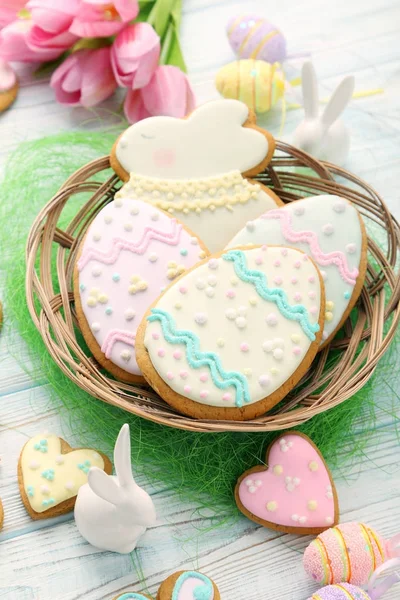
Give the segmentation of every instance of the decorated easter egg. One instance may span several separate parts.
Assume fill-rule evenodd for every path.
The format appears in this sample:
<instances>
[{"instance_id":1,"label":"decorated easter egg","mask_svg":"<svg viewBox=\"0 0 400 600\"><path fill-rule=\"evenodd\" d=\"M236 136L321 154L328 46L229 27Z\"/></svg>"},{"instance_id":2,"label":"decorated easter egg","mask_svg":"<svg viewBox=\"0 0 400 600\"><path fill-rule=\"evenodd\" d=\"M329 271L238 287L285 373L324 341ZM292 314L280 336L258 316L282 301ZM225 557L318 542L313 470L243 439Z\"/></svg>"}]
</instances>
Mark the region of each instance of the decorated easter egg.
<instances>
[{"instance_id":1,"label":"decorated easter egg","mask_svg":"<svg viewBox=\"0 0 400 600\"><path fill-rule=\"evenodd\" d=\"M321 343L328 343L343 324L359 296L364 281L367 263L366 257L367 241L364 224L360 215L354 205L337 196L331 195L322 195L303 199L289 204L282 208L270 211L249 224L233 237L227 247L250 244L283 244L301 249L314 259L320 270L325 283L326 299L325 324Z\"/></svg>"},{"instance_id":2,"label":"decorated easter egg","mask_svg":"<svg viewBox=\"0 0 400 600\"><path fill-rule=\"evenodd\" d=\"M248 58L259 59L270 63L281 62L285 60L286 56L286 40L280 30L263 18L251 15L242 15L230 19L227 26L227 34L231 46L238 58Z\"/></svg>"},{"instance_id":3,"label":"decorated easter egg","mask_svg":"<svg viewBox=\"0 0 400 600\"><path fill-rule=\"evenodd\" d=\"M136 331L143 315L154 300L177 276L206 256L207 250L199 240L176 219L144 201L124 198L117 192L115 199L102 209L94 219L79 250L75 271L75 300L78 318L85 339L97 360L114 375L126 381L141 381L140 370L135 359L135 341Z\"/></svg>"},{"instance_id":4,"label":"decorated easter egg","mask_svg":"<svg viewBox=\"0 0 400 600\"><path fill-rule=\"evenodd\" d=\"M264 246L250 249L237 249L214 255L181 277L156 301L142 322L136 340L138 364L150 385L170 404L181 412L197 418L246 419L260 415L280 401L295 385L307 370L317 350L323 321L324 292L318 269L306 255L294 249Z\"/></svg>"},{"instance_id":5,"label":"decorated easter egg","mask_svg":"<svg viewBox=\"0 0 400 600\"><path fill-rule=\"evenodd\" d=\"M223 67L218 71L215 82L217 90L223 97L242 101L253 111L259 113L264 113L270 110L283 95L285 87L284 75L278 63L270 64L261 60L248 59L235 61Z\"/></svg>"},{"instance_id":6,"label":"decorated easter egg","mask_svg":"<svg viewBox=\"0 0 400 600\"><path fill-rule=\"evenodd\" d=\"M346 523L332 528L320 534L307 548L304 554L303 561L305 571L316 581L321 584L337 584L344 581L356 585L365 585L372 574L387 558L386 545L383 539L371 528L361 523Z\"/></svg>"},{"instance_id":7,"label":"decorated easter egg","mask_svg":"<svg viewBox=\"0 0 400 600\"><path fill-rule=\"evenodd\" d=\"M311 596L308 600L371 600L367 592L356 586L346 583L341 583L339 584L327 586L319 590Z\"/></svg>"}]
</instances>

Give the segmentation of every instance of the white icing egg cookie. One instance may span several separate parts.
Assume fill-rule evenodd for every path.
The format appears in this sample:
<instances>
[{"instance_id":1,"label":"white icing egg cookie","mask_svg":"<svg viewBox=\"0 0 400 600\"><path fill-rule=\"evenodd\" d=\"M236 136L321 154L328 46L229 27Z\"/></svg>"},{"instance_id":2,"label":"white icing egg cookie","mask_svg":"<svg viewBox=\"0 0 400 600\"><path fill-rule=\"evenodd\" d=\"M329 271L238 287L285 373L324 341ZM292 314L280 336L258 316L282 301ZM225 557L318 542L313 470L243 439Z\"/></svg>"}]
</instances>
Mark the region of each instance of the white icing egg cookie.
<instances>
[{"instance_id":1,"label":"white icing egg cookie","mask_svg":"<svg viewBox=\"0 0 400 600\"><path fill-rule=\"evenodd\" d=\"M322 279L313 261L300 251L283 247L263 247L249 249L238 248L211 257L174 282L154 304L141 323L137 335L137 359L144 376L153 388L170 404L182 413L198 418L246 420L259 416L276 404L292 389L307 370L317 351L322 332L325 300Z\"/></svg>"},{"instance_id":2,"label":"white icing egg cookie","mask_svg":"<svg viewBox=\"0 0 400 600\"><path fill-rule=\"evenodd\" d=\"M244 103L234 100L217 100L198 107L186 120L162 116L145 119L129 127L117 141L111 154L111 165L120 177L127 182L118 194L122 197L143 199L176 216L199 236L213 253L222 249L249 218L253 219L283 203L271 190L247 178L262 171L271 160L275 145L273 137L266 131L256 127L255 120Z\"/></svg>"},{"instance_id":3,"label":"white icing egg cookie","mask_svg":"<svg viewBox=\"0 0 400 600\"><path fill-rule=\"evenodd\" d=\"M207 250L198 239L177 220L150 204L137 200L117 198L99 212L90 226L79 251L75 271L75 300L78 318L82 332L89 347L100 364L117 377L126 381L143 381L135 356L135 337L138 326L147 309L158 296L175 278L208 254Z\"/></svg>"},{"instance_id":4,"label":"white icing egg cookie","mask_svg":"<svg viewBox=\"0 0 400 600\"><path fill-rule=\"evenodd\" d=\"M227 247L231 248L239 245L256 244L281 244L297 248L308 254L318 266L324 279L326 298L325 324L321 344L328 343L343 324L361 292L364 281L367 263L366 255L367 241L363 220L354 205L342 198L331 195L320 195L293 202L278 210L269 211L258 219L250 222L231 240Z\"/></svg>"}]
</instances>

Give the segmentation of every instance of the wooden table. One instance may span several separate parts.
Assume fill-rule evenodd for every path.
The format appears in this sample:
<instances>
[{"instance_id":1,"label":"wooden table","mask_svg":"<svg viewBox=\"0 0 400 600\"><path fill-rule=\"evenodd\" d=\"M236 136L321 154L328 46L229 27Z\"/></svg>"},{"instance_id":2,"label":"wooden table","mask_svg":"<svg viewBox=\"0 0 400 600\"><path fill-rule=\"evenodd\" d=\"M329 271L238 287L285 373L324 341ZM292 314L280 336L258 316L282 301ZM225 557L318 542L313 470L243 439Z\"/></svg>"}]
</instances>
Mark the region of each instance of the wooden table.
<instances>
[{"instance_id":1,"label":"wooden table","mask_svg":"<svg viewBox=\"0 0 400 600\"><path fill-rule=\"evenodd\" d=\"M24 509L18 493L16 466L20 451L27 438L43 430L63 433L70 442L79 444L60 417L58 405L49 402L47 385L34 384L10 355L4 335L0 339L0 491L6 514L4 528L0 535L0 598L6 600L109 600L119 593L129 590L156 592L159 583L172 572L179 569L199 568L216 580L224 600L304 600L315 588L302 571L301 551L311 539L279 534L257 527L244 517L232 524L210 531L206 515L196 513L196 506L179 502L172 488L158 487L154 499L159 516L157 526L146 532L134 557L96 551L81 538L70 515L51 521L31 521ZM345 119L351 125L353 146L348 168L365 179L381 193L394 213L400 216L398 181L400 169L399 97L400 49L399 42L400 4L392 0L337 0L329 3L316 0L267 2L263 0L240 2L221 0L184 0L182 40L185 54L199 102L216 97L212 80L218 68L233 58L224 30L227 19L245 8L250 13L264 13L286 32L290 52L311 51L319 77L322 96L328 95L343 75L356 74L357 90L384 87L385 94L356 100L346 112ZM400 503L399 444L394 428L399 416L398 401L389 386L381 385L376 391L378 427L371 432L367 451L354 465L335 472L343 521L360 520L375 526L386 538L400 531ZM103 122L84 123L93 117L81 109L70 109L57 105L47 82L28 83L22 90L14 107L0 118L1 160L21 141L66 129L99 128L107 117L102 113ZM284 134L287 138L302 117L302 110L287 113ZM265 122L275 134L279 131L280 110ZM23 356L24 346L14 335L12 351ZM385 595L385 600L399 598L399 588ZM146 581L143 586L135 566L139 565ZM118 102L111 100L104 106L115 110ZM150 492L152 487L142 481Z\"/></svg>"}]
</instances>

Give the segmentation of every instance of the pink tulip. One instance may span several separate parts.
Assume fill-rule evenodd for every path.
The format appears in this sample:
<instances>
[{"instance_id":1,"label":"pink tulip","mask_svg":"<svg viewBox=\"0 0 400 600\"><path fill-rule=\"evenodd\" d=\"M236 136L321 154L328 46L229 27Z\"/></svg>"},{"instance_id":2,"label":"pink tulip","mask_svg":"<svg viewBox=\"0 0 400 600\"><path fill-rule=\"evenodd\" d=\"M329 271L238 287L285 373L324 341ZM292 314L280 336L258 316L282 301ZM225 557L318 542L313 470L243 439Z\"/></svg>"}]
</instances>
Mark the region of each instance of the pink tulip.
<instances>
[{"instance_id":1,"label":"pink tulip","mask_svg":"<svg viewBox=\"0 0 400 600\"><path fill-rule=\"evenodd\" d=\"M54 72L51 78L50 85L55 90L56 100L62 104L74 106L79 104L88 107L93 106L101 102L111 95L116 90L117 86L112 70L110 56L110 47L103 47L103 48L92 50L85 49L72 53Z\"/></svg>"},{"instance_id":2,"label":"pink tulip","mask_svg":"<svg viewBox=\"0 0 400 600\"><path fill-rule=\"evenodd\" d=\"M49 49L54 51L55 56L59 56L76 42L78 37L70 32L69 29L78 10L79 4L79 0L70 0L55 2L52 0L28 0L27 7L30 13L33 24L27 36L27 45L33 50Z\"/></svg>"},{"instance_id":3,"label":"pink tulip","mask_svg":"<svg viewBox=\"0 0 400 600\"><path fill-rule=\"evenodd\" d=\"M114 35L120 31L124 26L124 24L130 21L136 17L139 11L138 0L81 0L80 7L77 15L74 19L70 31L74 34L81 37L104 37Z\"/></svg>"},{"instance_id":4,"label":"pink tulip","mask_svg":"<svg viewBox=\"0 0 400 600\"><path fill-rule=\"evenodd\" d=\"M0 93L7 91L13 88L17 82L17 78L15 73L11 66L6 62L0 59Z\"/></svg>"},{"instance_id":5,"label":"pink tulip","mask_svg":"<svg viewBox=\"0 0 400 600\"><path fill-rule=\"evenodd\" d=\"M124 103L124 110L128 120L132 123L151 116L162 115L177 117L184 117L194 109L195 105L195 97L187 77L180 69L174 66L159 66L147 86L137 90L129 90Z\"/></svg>"},{"instance_id":6,"label":"pink tulip","mask_svg":"<svg viewBox=\"0 0 400 600\"><path fill-rule=\"evenodd\" d=\"M160 39L151 25L143 22L134 24L126 27L118 34L111 48L111 60L115 78L120 86L130 87L137 89L147 85L153 75L158 63L160 52Z\"/></svg>"},{"instance_id":7,"label":"pink tulip","mask_svg":"<svg viewBox=\"0 0 400 600\"><path fill-rule=\"evenodd\" d=\"M0 32L0 57L7 61L34 62L43 62L53 60L61 54L59 48L39 48L32 50L27 44L27 38L31 31L32 24L31 20L19 20L19 19L4 27Z\"/></svg>"},{"instance_id":8,"label":"pink tulip","mask_svg":"<svg viewBox=\"0 0 400 600\"><path fill-rule=\"evenodd\" d=\"M0 0L0 29L7 25L16 19L18 14L25 6L27 0Z\"/></svg>"}]
</instances>

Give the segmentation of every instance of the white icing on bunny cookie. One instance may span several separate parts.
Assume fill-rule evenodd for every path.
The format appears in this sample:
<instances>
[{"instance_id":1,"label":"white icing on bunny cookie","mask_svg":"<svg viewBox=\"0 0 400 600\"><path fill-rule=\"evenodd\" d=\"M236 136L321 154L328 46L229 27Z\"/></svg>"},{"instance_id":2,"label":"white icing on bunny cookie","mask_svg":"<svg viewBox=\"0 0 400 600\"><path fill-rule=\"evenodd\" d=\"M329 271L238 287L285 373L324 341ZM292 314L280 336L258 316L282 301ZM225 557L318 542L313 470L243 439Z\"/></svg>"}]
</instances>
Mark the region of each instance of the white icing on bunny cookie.
<instances>
[{"instance_id":1,"label":"white icing on bunny cookie","mask_svg":"<svg viewBox=\"0 0 400 600\"><path fill-rule=\"evenodd\" d=\"M359 214L354 206L342 198L331 195L321 195L293 202L282 208L268 212L237 233L227 247L231 248L240 245L268 243L269 244L283 244L298 248L312 257L319 267L324 280L326 295L326 303L325 324L321 343L325 342L337 329L350 303L354 305L353 289L364 274L359 272L361 262L364 258L362 225Z\"/></svg>"},{"instance_id":2,"label":"white icing on bunny cookie","mask_svg":"<svg viewBox=\"0 0 400 600\"><path fill-rule=\"evenodd\" d=\"M118 197L99 212L88 230L77 265L79 276L79 294L82 311L93 335L104 356L127 373L140 375L135 356L135 341L136 331L142 317L151 303L172 280L205 256L205 252L199 244L198 239L185 230L180 222L147 203L137 200Z\"/></svg>"},{"instance_id":3,"label":"white icing on bunny cookie","mask_svg":"<svg viewBox=\"0 0 400 600\"><path fill-rule=\"evenodd\" d=\"M153 367L161 378L177 393L198 403L214 407L245 407L269 396L284 384L301 365L319 329L321 294L320 281L316 267L306 255L293 249L263 246L247 250L236 249L210 259L190 272L169 288L152 309L145 329L144 344Z\"/></svg>"},{"instance_id":4,"label":"white icing on bunny cookie","mask_svg":"<svg viewBox=\"0 0 400 600\"><path fill-rule=\"evenodd\" d=\"M118 192L118 196L143 199L175 215L202 238L211 251L220 250L244 223L277 206L279 199L261 188L258 184L244 179L241 175L265 162L272 150L273 138L268 134L244 125L249 117L249 111L246 105L236 100L218 100L199 107L185 120L168 117L153 117L134 124L123 134L117 143L115 153L120 166L130 174L130 181Z\"/></svg>"}]
</instances>

